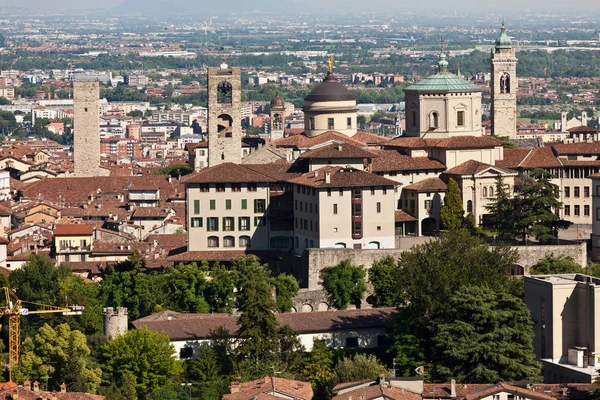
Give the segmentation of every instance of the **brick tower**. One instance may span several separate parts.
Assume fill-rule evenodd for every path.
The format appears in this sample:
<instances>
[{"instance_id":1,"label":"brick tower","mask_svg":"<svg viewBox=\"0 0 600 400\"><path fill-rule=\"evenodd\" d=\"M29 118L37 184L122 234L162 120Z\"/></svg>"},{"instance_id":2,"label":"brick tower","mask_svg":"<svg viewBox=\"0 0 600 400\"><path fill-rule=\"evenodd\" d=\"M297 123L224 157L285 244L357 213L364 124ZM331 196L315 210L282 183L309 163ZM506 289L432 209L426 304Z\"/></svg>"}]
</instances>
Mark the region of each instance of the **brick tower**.
<instances>
[{"instance_id":1,"label":"brick tower","mask_svg":"<svg viewBox=\"0 0 600 400\"><path fill-rule=\"evenodd\" d=\"M284 137L285 108L285 102L277 92L275 96L270 103L270 140L275 140L280 139Z\"/></svg>"},{"instance_id":2,"label":"brick tower","mask_svg":"<svg viewBox=\"0 0 600 400\"><path fill-rule=\"evenodd\" d=\"M500 35L496 41L495 47L492 49L491 58L491 127L493 135L504 137L515 137L517 132L516 125L516 98L518 83L516 72L517 59L509 37L505 31L505 26L503 21Z\"/></svg>"},{"instance_id":3,"label":"brick tower","mask_svg":"<svg viewBox=\"0 0 600 400\"><path fill-rule=\"evenodd\" d=\"M242 137L241 116L241 73L239 68L229 68L224 61L219 68L209 68L207 85L208 95L208 136L209 158L208 163L209 167L228 162L241 164L241 141Z\"/></svg>"},{"instance_id":4,"label":"brick tower","mask_svg":"<svg viewBox=\"0 0 600 400\"><path fill-rule=\"evenodd\" d=\"M96 81L74 81L74 88L74 168L75 176L87 177L100 176L100 141L99 128L100 122L99 99L99 83Z\"/></svg>"}]
</instances>

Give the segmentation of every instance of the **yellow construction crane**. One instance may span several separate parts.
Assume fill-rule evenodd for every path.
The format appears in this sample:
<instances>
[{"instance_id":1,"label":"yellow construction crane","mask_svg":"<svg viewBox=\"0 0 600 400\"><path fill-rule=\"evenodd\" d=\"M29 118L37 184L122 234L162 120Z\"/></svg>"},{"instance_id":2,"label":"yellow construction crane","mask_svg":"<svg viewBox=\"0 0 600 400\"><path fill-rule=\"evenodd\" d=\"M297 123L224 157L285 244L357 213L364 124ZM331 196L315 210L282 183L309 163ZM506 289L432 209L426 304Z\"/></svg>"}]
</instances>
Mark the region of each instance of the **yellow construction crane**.
<instances>
[{"instance_id":1,"label":"yellow construction crane","mask_svg":"<svg viewBox=\"0 0 600 400\"><path fill-rule=\"evenodd\" d=\"M13 375L13 368L17 366L19 362L20 336L20 319L21 315L53 313L61 313L64 315L80 315L84 308L81 306L72 306L60 307L25 301L18 298L14 292L9 287L4 287L0 290L4 290L5 304L0 307L0 317L7 315L9 320L9 381L12 381Z\"/></svg>"}]
</instances>

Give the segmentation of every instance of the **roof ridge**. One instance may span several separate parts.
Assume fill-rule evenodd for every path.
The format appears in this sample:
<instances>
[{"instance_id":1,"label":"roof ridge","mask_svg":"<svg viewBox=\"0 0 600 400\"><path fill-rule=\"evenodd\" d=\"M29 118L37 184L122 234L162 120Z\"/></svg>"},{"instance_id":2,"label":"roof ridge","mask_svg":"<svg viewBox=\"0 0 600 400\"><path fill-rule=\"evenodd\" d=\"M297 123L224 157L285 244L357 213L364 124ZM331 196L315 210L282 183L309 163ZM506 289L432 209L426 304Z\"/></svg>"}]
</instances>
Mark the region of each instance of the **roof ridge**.
<instances>
[{"instance_id":1,"label":"roof ridge","mask_svg":"<svg viewBox=\"0 0 600 400\"><path fill-rule=\"evenodd\" d=\"M520 162L517 166L518 167L520 167L525 161L526 160L528 159L533 152L534 149L529 149L528 153L527 154Z\"/></svg>"}]
</instances>

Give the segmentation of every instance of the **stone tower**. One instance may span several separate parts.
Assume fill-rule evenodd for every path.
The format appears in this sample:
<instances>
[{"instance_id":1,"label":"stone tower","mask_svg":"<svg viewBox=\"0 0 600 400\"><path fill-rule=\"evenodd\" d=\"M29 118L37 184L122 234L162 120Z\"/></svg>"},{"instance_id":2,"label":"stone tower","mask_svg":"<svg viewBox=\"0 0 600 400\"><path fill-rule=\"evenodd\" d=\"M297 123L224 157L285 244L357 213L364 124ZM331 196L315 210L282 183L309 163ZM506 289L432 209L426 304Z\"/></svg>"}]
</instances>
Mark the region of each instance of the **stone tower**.
<instances>
[{"instance_id":1,"label":"stone tower","mask_svg":"<svg viewBox=\"0 0 600 400\"><path fill-rule=\"evenodd\" d=\"M270 140L275 140L280 139L284 137L285 115L285 102L277 92L275 96L270 103Z\"/></svg>"},{"instance_id":2,"label":"stone tower","mask_svg":"<svg viewBox=\"0 0 600 400\"><path fill-rule=\"evenodd\" d=\"M515 137L517 132L516 125L516 98L518 83L516 72L517 59L510 40L505 31L505 26L503 21L500 35L496 41L495 46L492 50L491 57L491 124L492 133L497 136L508 137Z\"/></svg>"},{"instance_id":3,"label":"stone tower","mask_svg":"<svg viewBox=\"0 0 600 400\"><path fill-rule=\"evenodd\" d=\"M241 160L241 141L242 137L241 118L241 73L239 68L229 68L224 61L219 68L209 68L207 85L208 95L208 136L209 158L208 163L209 167L228 162L239 164Z\"/></svg>"},{"instance_id":4,"label":"stone tower","mask_svg":"<svg viewBox=\"0 0 600 400\"><path fill-rule=\"evenodd\" d=\"M115 308L111 307L103 307L104 327L104 332L105 336L109 339L113 339L121 335L126 333L128 329L128 309L125 307L119 307Z\"/></svg>"},{"instance_id":5,"label":"stone tower","mask_svg":"<svg viewBox=\"0 0 600 400\"><path fill-rule=\"evenodd\" d=\"M74 88L74 170L75 176L87 177L100 176L100 136L99 131L100 121L99 98L99 82L95 81L74 81Z\"/></svg>"}]
</instances>

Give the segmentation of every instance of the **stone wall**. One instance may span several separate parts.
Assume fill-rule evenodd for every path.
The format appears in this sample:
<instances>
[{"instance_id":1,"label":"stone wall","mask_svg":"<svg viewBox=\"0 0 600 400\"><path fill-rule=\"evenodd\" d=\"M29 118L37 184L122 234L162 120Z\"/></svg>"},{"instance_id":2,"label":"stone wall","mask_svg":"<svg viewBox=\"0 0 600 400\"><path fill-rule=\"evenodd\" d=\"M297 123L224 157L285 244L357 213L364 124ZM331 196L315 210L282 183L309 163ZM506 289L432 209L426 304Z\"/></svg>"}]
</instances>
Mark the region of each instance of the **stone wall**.
<instances>
[{"instance_id":1,"label":"stone wall","mask_svg":"<svg viewBox=\"0 0 600 400\"><path fill-rule=\"evenodd\" d=\"M74 81L74 170L75 176L91 177L100 175L100 135L99 131L100 121L99 96L99 83L96 81Z\"/></svg>"},{"instance_id":2,"label":"stone wall","mask_svg":"<svg viewBox=\"0 0 600 400\"><path fill-rule=\"evenodd\" d=\"M125 307L118 307L116 308L110 307L103 308L104 326L104 332L105 336L109 339L113 339L117 337L126 333L128 329L128 309Z\"/></svg>"}]
</instances>

